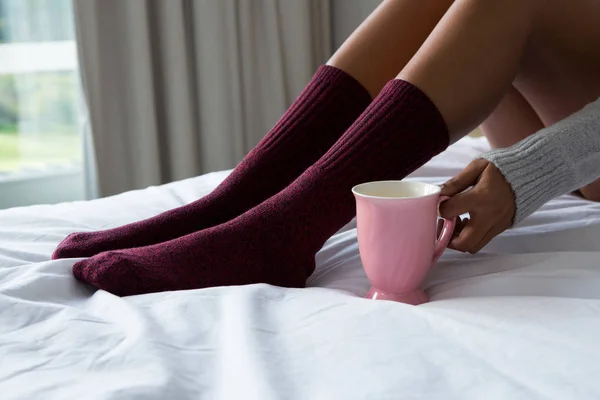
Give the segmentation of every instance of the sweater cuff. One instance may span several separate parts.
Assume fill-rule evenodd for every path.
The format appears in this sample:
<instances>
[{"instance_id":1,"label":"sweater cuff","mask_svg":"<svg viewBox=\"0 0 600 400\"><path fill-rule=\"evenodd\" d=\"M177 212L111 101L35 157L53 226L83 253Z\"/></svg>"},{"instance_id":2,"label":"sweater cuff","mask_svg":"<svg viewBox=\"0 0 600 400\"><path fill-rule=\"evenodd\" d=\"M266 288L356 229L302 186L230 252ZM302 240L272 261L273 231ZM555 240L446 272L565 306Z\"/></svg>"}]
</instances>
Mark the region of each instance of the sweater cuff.
<instances>
[{"instance_id":1,"label":"sweater cuff","mask_svg":"<svg viewBox=\"0 0 600 400\"><path fill-rule=\"evenodd\" d=\"M563 160L562 154L551 153L551 149L544 145L544 137L540 135L535 135L508 148L494 150L482 154L477 158L483 158L494 164L500 171L513 190L516 204L516 211L513 221L513 225L518 223L538 209L548 201L569 191L569 183L573 181L573 173Z\"/></svg>"}]
</instances>

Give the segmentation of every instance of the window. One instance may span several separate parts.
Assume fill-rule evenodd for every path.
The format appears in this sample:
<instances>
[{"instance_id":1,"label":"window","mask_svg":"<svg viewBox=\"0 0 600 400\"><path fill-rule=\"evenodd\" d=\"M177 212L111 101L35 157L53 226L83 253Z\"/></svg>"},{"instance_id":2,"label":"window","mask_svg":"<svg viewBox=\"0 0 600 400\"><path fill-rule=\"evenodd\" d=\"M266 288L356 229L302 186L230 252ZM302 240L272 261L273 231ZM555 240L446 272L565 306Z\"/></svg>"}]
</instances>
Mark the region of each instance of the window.
<instances>
[{"instance_id":1,"label":"window","mask_svg":"<svg viewBox=\"0 0 600 400\"><path fill-rule=\"evenodd\" d=\"M40 202L54 202L81 198L83 189L82 171L81 98L76 46L74 36L72 0L0 0L0 208L17 205L25 205ZM21 190L15 192L16 183ZM14 185L8 191L6 185Z\"/></svg>"}]
</instances>

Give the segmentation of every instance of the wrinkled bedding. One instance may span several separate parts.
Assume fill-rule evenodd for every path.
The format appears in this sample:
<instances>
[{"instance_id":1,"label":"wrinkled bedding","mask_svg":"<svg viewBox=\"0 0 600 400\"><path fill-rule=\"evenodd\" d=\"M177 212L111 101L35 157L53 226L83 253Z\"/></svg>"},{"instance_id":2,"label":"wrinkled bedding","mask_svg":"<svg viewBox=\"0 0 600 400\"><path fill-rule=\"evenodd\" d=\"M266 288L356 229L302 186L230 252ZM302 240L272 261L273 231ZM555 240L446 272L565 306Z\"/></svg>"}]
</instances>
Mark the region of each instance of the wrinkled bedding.
<instances>
[{"instance_id":1,"label":"wrinkled bedding","mask_svg":"<svg viewBox=\"0 0 600 400\"><path fill-rule=\"evenodd\" d=\"M417 307L396 303L362 299L370 286L361 267L353 222L331 238L317 256L317 269L304 290L258 285L160 293L121 298L74 281L69 270L76 259L51 261L50 253L69 232L104 229L141 219L194 200L210 191L228 174L221 172L94 201L0 210L0 398L5 399L397 399L600 399L600 206L568 195L554 200L517 226L498 237L476 257L447 251L423 284L433 301ZM485 139L465 138L412 175L411 179L439 184L455 174L488 145Z\"/></svg>"}]
</instances>

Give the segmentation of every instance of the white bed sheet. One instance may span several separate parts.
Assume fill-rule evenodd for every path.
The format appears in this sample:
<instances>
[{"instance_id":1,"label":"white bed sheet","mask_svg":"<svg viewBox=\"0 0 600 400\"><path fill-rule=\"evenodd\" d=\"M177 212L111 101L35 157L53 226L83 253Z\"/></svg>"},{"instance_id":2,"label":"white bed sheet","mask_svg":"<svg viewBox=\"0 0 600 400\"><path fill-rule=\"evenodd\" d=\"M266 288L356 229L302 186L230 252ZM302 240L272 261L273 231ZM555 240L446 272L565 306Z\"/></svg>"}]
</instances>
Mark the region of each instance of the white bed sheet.
<instances>
[{"instance_id":1,"label":"white bed sheet","mask_svg":"<svg viewBox=\"0 0 600 400\"><path fill-rule=\"evenodd\" d=\"M69 232L107 228L143 218L197 199L219 183L227 173L217 173L95 201L13 209L0 212L0 399L9 399L371 399L600 399L600 206L568 195L553 201L516 228L495 239L484 252L474 257L447 251L424 284L433 301L419 307L362 299L369 285L360 264L353 224L329 240L318 256L318 269L309 281L309 289L289 289L260 285L162 293L122 298L77 283L70 274L74 260L49 261L52 250ZM488 145L483 138L462 140L413 175L416 179L439 183L457 172L474 156Z\"/></svg>"}]
</instances>

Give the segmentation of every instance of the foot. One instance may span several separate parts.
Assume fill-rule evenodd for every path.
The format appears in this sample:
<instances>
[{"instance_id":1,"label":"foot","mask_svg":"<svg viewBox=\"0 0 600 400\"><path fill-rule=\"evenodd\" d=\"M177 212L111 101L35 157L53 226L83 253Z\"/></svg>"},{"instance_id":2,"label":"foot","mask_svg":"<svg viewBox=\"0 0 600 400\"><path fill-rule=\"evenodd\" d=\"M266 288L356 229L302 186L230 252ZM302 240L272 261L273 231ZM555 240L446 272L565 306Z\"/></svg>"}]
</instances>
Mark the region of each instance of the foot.
<instances>
[{"instance_id":1,"label":"foot","mask_svg":"<svg viewBox=\"0 0 600 400\"><path fill-rule=\"evenodd\" d=\"M227 223L166 242L141 248L105 252L74 264L73 274L78 279L120 296L166 291L193 289L218 286L264 283L287 287L304 287L306 280L314 270L315 264L314 257L316 250L294 246L295 239L286 233L292 232L283 221L276 222L277 217L258 207ZM270 234L261 234L262 227L269 227Z\"/></svg>"},{"instance_id":2,"label":"foot","mask_svg":"<svg viewBox=\"0 0 600 400\"><path fill-rule=\"evenodd\" d=\"M234 217L237 210L234 204L228 204L226 198L218 198L214 193L188 205L171 210L149 219L129 224L116 228L102 231L73 233L63 240L52 255L52 259L75 258L90 257L105 251L120 249L133 248L159 243L188 234L201 229L215 225Z\"/></svg>"}]
</instances>

